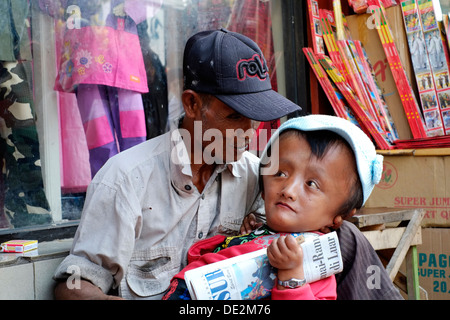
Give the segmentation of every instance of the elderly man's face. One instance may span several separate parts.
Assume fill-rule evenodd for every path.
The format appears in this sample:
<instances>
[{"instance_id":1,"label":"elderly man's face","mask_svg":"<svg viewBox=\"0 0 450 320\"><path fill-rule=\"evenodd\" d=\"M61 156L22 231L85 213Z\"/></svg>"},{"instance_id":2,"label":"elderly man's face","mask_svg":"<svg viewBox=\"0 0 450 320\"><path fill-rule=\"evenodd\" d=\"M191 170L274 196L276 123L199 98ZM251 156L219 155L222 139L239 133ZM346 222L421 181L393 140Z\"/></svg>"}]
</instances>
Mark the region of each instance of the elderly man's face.
<instances>
[{"instance_id":1,"label":"elderly man's face","mask_svg":"<svg viewBox=\"0 0 450 320\"><path fill-rule=\"evenodd\" d=\"M207 106L202 109L201 121L202 125L202 136L203 134L202 144L203 154L205 162L212 161L219 163L227 163L239 160L244 151L248 150L249 144L259 123L251 120L243 116L229 107L217 98L212 97Z\"/></svg>"}]
</instances>

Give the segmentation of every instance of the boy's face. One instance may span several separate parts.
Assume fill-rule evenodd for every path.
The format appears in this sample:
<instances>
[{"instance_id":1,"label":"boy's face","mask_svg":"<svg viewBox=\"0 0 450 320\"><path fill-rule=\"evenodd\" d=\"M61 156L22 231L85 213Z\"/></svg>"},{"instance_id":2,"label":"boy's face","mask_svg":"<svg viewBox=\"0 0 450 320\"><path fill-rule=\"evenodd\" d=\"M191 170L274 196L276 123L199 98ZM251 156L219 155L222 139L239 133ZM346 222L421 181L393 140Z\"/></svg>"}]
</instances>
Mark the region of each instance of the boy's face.
<instances>
[{"instance_id":1,"label":"boy's face","mask_svg":"<svg viewBox=\"0 0 450 320\"><path fill-rule=\"evenodd\" d=\"M267 223L272 229L278 232L301 232L318 230L326 226L332 226L338 210L348 198L353 184L356 178L356 166L353 154L345 145L339 144L332 146L325 154L323 158L319 159L313 155L307 141L298 135L289 133L280 135L279 144L278 171L271 175L263 175L264 190L262 194L265 204Z\"/></svg>"}]
</instances>

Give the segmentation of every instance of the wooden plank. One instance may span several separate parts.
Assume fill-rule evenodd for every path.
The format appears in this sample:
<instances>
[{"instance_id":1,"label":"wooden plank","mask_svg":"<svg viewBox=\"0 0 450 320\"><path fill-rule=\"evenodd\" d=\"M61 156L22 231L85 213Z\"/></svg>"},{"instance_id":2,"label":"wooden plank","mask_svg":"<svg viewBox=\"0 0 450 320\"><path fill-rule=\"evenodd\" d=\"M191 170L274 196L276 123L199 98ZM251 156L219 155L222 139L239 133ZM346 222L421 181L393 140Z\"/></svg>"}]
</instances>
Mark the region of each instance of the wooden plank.
<instances>
[{"instance_id":1,"label":"wooden plank","mask_svg":"<svg viewBox=\"0 0 450 320\"><path fill-rule=\"evenodd\" d=\"M418 149L414 151L414 156L449 156L450 154L450 148L432 148L430 149Z\"/></svg>"},{"instance_id":2,"label":"wooden plank","mask_svg":"<svg viewBox=\"0 0 450 320\"><path fill-rule=\"evenodd\" d=\"M376 208L371 210L369 209L365 209L360 211L355 215L348 220L355 224L359 228L372 225L394 222L399 221L411 220L415 213L419 211L423 211L423 209L403 209L381 208Z\"/></svg>"},{"instance_id":3,"label":"wooden plank","mask_svg":"<svg viewBox=\"0 0 450 320\"><path fill-rule=\"evenodd\" d=\"M396 228L388 228L383 230L367 231L362 232L368 240L374 249L374 250L378 250L396 248L399 244L402 237L406 230L406 227L400 227ZM421 228L419 228L414 236L411 241L411 245L418 245L422 244L422 237Z\"/></svg>"},{"instance_id":4,"label":"wooden plank","mask_svg":"<svg viewBox=\"0 0 450 320\"><path fill-rule=\"evenodd\" d=\"M416 234L419 229L421 229L421 222L424 215L424 210L417 210L407 226L405 231L386 269L392 281L394 279L411 245L412 240Z\"/></svg>"}]
</instances>

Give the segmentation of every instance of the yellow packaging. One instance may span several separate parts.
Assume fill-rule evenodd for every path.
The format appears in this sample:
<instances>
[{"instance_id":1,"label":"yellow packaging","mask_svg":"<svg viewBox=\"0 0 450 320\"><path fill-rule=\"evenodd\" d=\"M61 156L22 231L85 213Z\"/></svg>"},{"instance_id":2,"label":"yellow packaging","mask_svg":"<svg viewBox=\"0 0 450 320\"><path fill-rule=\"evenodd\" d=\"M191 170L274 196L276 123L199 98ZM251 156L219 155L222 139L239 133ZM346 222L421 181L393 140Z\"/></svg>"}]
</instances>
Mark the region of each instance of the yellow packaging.
<instances>
[{"instance_id":1,"label":"yellow packaging","mask_svg":"<svg viewBox=\"0 0 450 320\"><path fill-rule=\"evenodd\" d=\"M38 241L36 240L11 240L1 244L0 248L0 252L11 253L22 253L37 249L38 245Z\"/></svg>"}]
</instances>

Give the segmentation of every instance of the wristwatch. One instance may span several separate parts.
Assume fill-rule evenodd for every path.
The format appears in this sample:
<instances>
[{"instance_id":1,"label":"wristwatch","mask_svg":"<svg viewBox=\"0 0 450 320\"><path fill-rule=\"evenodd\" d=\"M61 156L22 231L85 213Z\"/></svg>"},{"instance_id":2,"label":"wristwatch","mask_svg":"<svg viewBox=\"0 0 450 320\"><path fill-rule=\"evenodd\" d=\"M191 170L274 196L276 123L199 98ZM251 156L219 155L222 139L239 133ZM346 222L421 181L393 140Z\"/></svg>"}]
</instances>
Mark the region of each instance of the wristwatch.
<instances>
[{"instance_id":1,"label":"wristwatch","mask_svg":"<svg viewBox=\"0 0 450 320\"><path fill-rule=\"evenodd\" d=\"M306 284L306 279L301 279L291 278L291 279L284 281L278 280L278 285L280 285L284 287L293 289L296 288L300 287Z\"/></svg>"}]
</instances>

